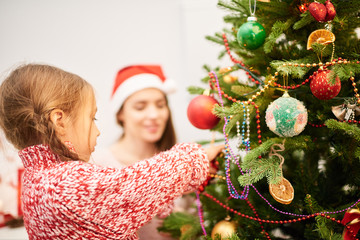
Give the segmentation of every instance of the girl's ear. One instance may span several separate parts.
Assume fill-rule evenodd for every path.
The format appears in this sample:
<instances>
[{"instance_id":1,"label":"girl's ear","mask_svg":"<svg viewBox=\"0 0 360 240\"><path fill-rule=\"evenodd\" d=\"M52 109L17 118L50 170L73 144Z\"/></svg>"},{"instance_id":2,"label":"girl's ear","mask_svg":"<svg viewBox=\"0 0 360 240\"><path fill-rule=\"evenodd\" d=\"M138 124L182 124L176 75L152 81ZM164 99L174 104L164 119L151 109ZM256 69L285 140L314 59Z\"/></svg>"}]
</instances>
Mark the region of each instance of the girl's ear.
<instances>
[{"instance_id":1,"label":"girl's ear","mask_svg":"<svg viewBox=\"0 0 360 240\"><path fill-rule=\"evenodd\" d=\"M51 111L50 115L50 119L54 126L55 126L55 130L58 135L59 133L59 136L64 136L66 132L65 129L65 114L62 110L58 109L55 109Z\"/></svg>"}]
</instances>

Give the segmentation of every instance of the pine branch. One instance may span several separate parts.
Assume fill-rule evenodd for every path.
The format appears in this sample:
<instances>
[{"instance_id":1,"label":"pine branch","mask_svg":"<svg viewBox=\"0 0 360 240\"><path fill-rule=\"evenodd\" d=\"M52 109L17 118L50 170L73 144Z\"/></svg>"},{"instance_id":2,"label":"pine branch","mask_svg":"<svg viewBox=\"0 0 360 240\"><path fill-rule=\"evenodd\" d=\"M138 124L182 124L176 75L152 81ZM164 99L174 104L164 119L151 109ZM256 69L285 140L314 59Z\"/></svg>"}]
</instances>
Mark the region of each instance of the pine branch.
<instances>
[{"instance_id":1,"label":"pine branch","mask_svg":"<svg viewBox=\"0 0 360 240\"><path fill-rule=\"evenodd\" d=\"M240 84L242 85L235 85L231 87L231 91L236 94L241 96L248 95L249 92L253 92L255 89L256 88L252 87L246 85Z\"/></svg>"},{"instance_id":2,"label":"pine branch","mask_svg":"<svg viewBox=\"0 0 360 240\"><path fill-rule=\"evenodd\" d=\"M333 119L332 119L325 121L325 125L329 128L334 130L338 130L343 131L343 132L351 137L352 137L359 142L360 142L360 130L356 125L352 125L344 122L339 122Z\"/></svg>"},{"instance_id":3,"label":"pine branch","mask_svg":"<svg viewBox=\"0 0 360 240\"><path fill-rule=\"evenodd\" d=\"M164 219L163 224L162 226L157 229L162 232L167 232L171 234L172 236L177 238L181 240L186 240L195 239L195 238L201 231L201 227L198 218L190 214L181 212L174 212ZM182 232L181 229L185 229Z\"/></svg>"},{"instance_id":4,"label":"pine branch","mask_svg":"<svg viewBox=\"0 0 360 240\"><path fill-rule=\"evenodd\" d=\"M249 162L248 162L242 166L244 172L244 168L250 171L246 173L238 178L239 184L244 187L244 186L253 184L265 177L267 178L268 183L272 183L276 184L277 183L281 180L282 174L282 170L280 164L280 159L277 157L272 157L268 158L263 158L260 160Z\"/></svg>"},{"instance_id":5,"label":"pine branch","mask_svg":"<svg viewBox=\"0 0 360 240\"><path fill-rule=\"evenodd\" d=\"M257 161L259 156L260 156L268 152L268 151L275 142L274 139L270 139L268 140L258 147L254 149L247 153L243 160L244 164L246 162Z\"/></svg>"},{"instance_id":6,"label":"pine branch","mask_svg":"<svg viewBox=\"0 0 360 240\"><path fill-rule=\"evenodd\" d=\"M243 105L240 103L236 102L229 107L223 107L219 105L214 107L214 114L221 118L229 116L233 116L233 117L238 115L242 116L243 114ZM248 107L250 112L251 113L254 108L252 107L254 106L250 106Z\"/></svg>"},{"instance_id":7,"label":"pine branch","mask_svg":"<svg viewBox=\"0 0 360 240\"><path fill-rule=\"evenodd\" d=\"M301 14L301 20L300 20L293 25L293 29L296 30L298 30L306 26L315 21L314 17L311 15L309 11L304 12L306 13Z\"/></svg>"},{"instance_id":8,"label":"pine branch","mask_svg":"<svg viewBox=\"0 0 360 240\"><path fill-rule=\"evenodd\" d=\"M223 39L218 37L208 36L207 36L204 38L210 41L214 42L218 44L221 44L222 46L223 42Z\"/></svg>"},{"instance_id":9,"label":"pine branch","mask_svg":"<svg viewBox=\"0 0 360 240\"><path fill-rule=\"evenodd\" d=\"M307 73L308 69L291 66L290 65L284 63L290 63L290 62L294 65L296 63L300 64L302 62L297 61L281 61L275 60L270 63L271 67L272 67L277 70L277 72L281 73L282 75L286 75L291 76L295 78L301 79Z\"/></svg>"},{"instance_id":10,"label":"pine branch","mask_svg":"<svg viewBox=\"0 0 360 240\"><path fill-rule=\"evenodd\" d=\"M336 65L331 68L331 70L333 70L340 79L342 81L347 81L352 75L354 78L355 74L360 74L360 68L359 64L343 64L340 66L341 65ZM335 79L331 82L334 83L335 83ZM355 62L357 61L352 61Z\"/></svg>"},{"instance_id":11,"label":"pine branch","mask_svg":"<svg viewBox=\"0 0 360 240\"><path fill-rule=\"evenodd\" d=\"M206 90L205 89L200 87L191 86L187 88L187 91L191 94L195 94L199 95L204 94L202 93Z\"/></svg>"},{"instance_id":12,"label":"pine branch","mask_svg":"<svg viewBox=\"0 0 360 240\"><path fill-rule=\"evenodd\" d=\"M236 26L240 25L246 21L242 20L239 19L245 19L247 18L247 14L243 14L239 15L228 15L223 17L225 23L231 23Z\"/></svg>"},{"instance_id":13,"label":"pine branch","mask_svg":"<svg viewBox=\"0 0 360 240\"><path fill-rule=\"evenodd\" d=\"M274 138L268 140L261 145L251 151L244 157L243 162L241 166L243 170L251 170L237 179L242 187L243 186L253 184L258 181L265 177L266 177L269 184L274 184L278 183L281 179L282 175L282 170L280 164L280 159L277 157L263 158L259 159L259 156L263 156L268 153L270 149L274 144L278 143L283 143L284 139L282 138ZM296 150L309 148L311 144L309 137L305 136L297 136L299 137L287 138L284 146L287 151L292 151Z\"/></svg>"},{"instance_id":14,"label":"pine branch","mask_svg":"<svg viewBox=\"0 0 360 240\"><path fill-rule=\"evenodd\" d=\"M310 213L322 212L323 210L319 205L315 199L309 194L307 194L304 200L306 208Z\"/></svg>"},{"instance_id":15,"label":"pine branch","mask_svg":"<svg viewBox=\"0 0 360 240\"><path fill-rule=\"evenodd\" d=\"M357 147L354 153L354 157L359 158L360 161L360 147Z\"/></svg>"},{"instance_id":16,"label":"pine branch","mask_svg":"<svg viewBox=\"0 0 360 240\"><path fill-rule=\"evenodd\" d=\"M327 58L325 57L329 57L333 54L332 53L334 46L331 44L325 45L317 43L314 43L310 46L312 46L312 51L320 58L318 59L322 62L326 62L323 60ZM329 60L330 62L330 59Z\"/></svg>"},{"instance_id":17,"label":"pine branch","mask_svg":"<svg viewBox=\"0 0 360 240\"><path fill-rule=\"evenodd\" d=\"M314 219L316 219L316 224L317 228L316 230L319 234L322 239L341 240L343 240L343 238L341 234L334 233L332 229L333 228L329 228L328 225L331 225L331 220L329 220L320 216L318 216Z\"/></svg>"},{"instance_id":18,"label":"pine branch","mask_svg":"<svg viewBox=\"0 0 360 240\"><path fill-rule=\"evenodd\" d=\"M225 55L226 57L227 52L228 51L224 50L220 52L218 56L218 60L222 59Z\"/></svg>"},{"instance_id":19,"label":"pine branch","mask_svg":"<svg viewBox=\"0 0 360 240\"><path fill-rule=\"evenodd\" d=\"M285 22L277 21L273 26L270 33L267 38L264 45L264 49L265 53L269 53L272 51L277 40L284 32L285 31L293 24L294 20L294 18L290 18Z\"/></svg>"},{"instance_id":20,"label":"pine branch","mask_svg":"<svg viewBox=\"0 0 360 240\"><path fill-rule=\"evenodd\" d=\"M218 2L218 6L227 10L238 12L244 12L248 15L249 15L248 4L242 4L241 2L237 1L230 2L221 0Z\"/></svg>"}]
</instances>

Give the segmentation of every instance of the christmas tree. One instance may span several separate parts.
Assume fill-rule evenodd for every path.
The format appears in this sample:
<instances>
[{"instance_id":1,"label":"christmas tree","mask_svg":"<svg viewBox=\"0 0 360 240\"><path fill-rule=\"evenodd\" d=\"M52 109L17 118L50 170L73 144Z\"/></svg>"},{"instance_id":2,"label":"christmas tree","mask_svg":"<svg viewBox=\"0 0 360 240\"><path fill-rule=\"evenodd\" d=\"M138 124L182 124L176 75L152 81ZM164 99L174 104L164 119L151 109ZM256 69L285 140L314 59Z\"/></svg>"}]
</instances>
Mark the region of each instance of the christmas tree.
<instances>
[{"instance_id":1,"label":"christmas tree","mask_svg":"<svg viewBox=\"0 0 360 240\"><path fill-rule=\"evenodd\" d=\"M207 87L189 87L189 93L200 95L189 104L188 113L189 120L195 127L223 133L226 152L213 164L217 169L196 193L198 213L197 217L182 213L175 213L166 219L161 230L170 232L181 239L243 239L355 239L360 226L360 212L357 205L360 201L360 128L360 97L358 90L360 71L360 43L356 28L360 26L360 0L320 0L315 2L304 0L272 0L262 1L233 0L219 1L218 5L229 13L224 19L231 27L206 38L224 46L224 51L220 53L220 58L229 57L234 65L214 68L205 67L207 74L202 81ZM216 115L220 121L216 121L211 114Z\"/></svg>"}]
</instances>

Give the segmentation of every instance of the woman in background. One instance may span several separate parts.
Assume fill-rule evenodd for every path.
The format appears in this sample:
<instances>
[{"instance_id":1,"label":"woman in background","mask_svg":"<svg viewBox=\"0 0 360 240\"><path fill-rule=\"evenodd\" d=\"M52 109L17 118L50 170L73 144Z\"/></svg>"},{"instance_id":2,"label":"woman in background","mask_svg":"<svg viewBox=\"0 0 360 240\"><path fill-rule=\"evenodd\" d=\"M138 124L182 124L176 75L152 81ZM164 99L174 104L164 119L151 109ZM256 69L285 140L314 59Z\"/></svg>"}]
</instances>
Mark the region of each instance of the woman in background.
<instances>
[{"instance_id":1,"label":"woman in background","mask_svg":"<svg viewBox=\"0 0 360 240\"><path fill-rule=\"evenodd\" d=\"M112 94L112 107L117 123L122 127L123 132L119 139L107 148L99 149L94 152L93 156L95 163L105 166L119 168L129 166L141 160L149 158L162 151L170 149L176 142L176 136L171 117L171 112L168 105L167 95L175 90L173 82L165 77L161 67L157 65L134 65L123 68L119 71L116 77ZM165 217L172 211L172 206L164 206L164 212L153 219L138 230L139 238L148 240L155 239L172 239L165 234L157 231L162 222L161 218Z\"/></svg>"}]
</instances>

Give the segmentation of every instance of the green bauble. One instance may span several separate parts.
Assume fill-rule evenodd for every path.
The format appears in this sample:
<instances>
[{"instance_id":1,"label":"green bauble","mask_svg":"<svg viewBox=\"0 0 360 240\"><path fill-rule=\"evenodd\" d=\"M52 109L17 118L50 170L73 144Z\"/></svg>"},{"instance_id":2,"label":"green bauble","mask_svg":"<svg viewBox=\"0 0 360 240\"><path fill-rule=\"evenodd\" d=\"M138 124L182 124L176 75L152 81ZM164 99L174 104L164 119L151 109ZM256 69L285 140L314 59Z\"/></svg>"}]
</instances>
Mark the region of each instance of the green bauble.
<instances>
[{"instance_id":1,"label":"green bauble","mask_svg":"<svg viewBox=\"0 0 360 240\"><path fill-rule=\"evenodd\" d=\"M266 123L270 130L276 134L282 137L292 137L297 135L301 133L304 129L307 123L307 111L303 103L296 99L289 96L287 92L284 95L273 102L269 105L266 111Z\"/></svg>"},{"instance_id":2,"label":"green bauble","mask_svg":"<svg viewBox=\"0 0 360 240\"><path fill-rule=\"evenodd\" d=\"M240 45L247 49L252 50L254 50L258 48L264 43L266 36L265 30L264 28L260 23L256 22L256 17L249 17L247 22L242 25L238 30L237 35L237 39Z\"/></svg>"}]
</instances>

